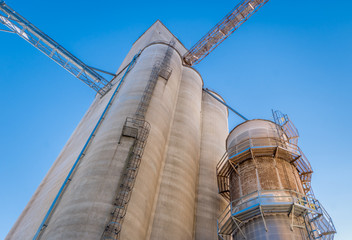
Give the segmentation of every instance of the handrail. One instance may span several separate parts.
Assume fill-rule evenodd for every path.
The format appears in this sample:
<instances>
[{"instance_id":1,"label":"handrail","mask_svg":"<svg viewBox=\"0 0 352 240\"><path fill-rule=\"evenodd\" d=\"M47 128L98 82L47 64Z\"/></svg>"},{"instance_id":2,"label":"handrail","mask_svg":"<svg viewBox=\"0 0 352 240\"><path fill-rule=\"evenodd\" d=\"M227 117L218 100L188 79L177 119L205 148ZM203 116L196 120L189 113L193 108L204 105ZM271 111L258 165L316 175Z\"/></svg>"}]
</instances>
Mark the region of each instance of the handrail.
<instances>
[{"instance_id":1,"label":"handrail","mask_svg":"<svg viewBox=\"0 0 352 240\"><path fill-rule=\"evenodd\" d=\"M310 197L306 195L293 190L284 189L282 190L258 190L246 195L239 198L230 202L222 213L218 216L218 225L220 230L223 222L229 220L227 219L231 216L242 210L241 207L246 204L250 202L258 201L260 205L264 203L260 200L267 199L276 199L274 200L286 198L284 202L288 202L287 199L289 198L293 204L302 206L309 209L314 212L318 214L323 214L323 209L320 203L317 199ZM286 195L264 195L267 193L271 193L272 194L279 193L283 193ZM281 203L278 200L277 203Z\"/></svg>"},{"instance_id":2,"label":"handrail","mask_svg":"<svg viewBox=\"0 0 352 240\"><path fill-rule=\"evenodd\" d=\"M302 151L298 146L287 141L283 139L275 137L251 137L237 143L226 151L222 157L219 161L216 167L216 171L218 180L218 184L219 192L224 198L229 200L228 194L226 193L228 189L224 183L224 178L228 178L230 173L229 168L235 167L230 165L230 163L234 163L236 165L237 161L235 160L242 159L240 155L247 152L246 157L250 156L254 157L256 153L260 152L260 149L265 149L272 148L272 151L276 153L284 154L284 158L295 166L298 171L300 179L301 179L304 191L304 193L313 197L314 197L310 182L313 171L311 166L308 160Z\"/></svg>"},{"instance_id":3,"label":"handrail","mask_svg":"<svg viewBox=\"0 0 352 240\"><path fill-rule=\"evenodd\" d=\"M229 160L242 153L246 151L251 149L260 148L279 147L295 155L297 157L292 162L297 168L301 173L313 173L312 167L300 148L296 145L278 138L272 137L257 137L255 138L249 138L242 141L231 147L227 151L229 156Z\"/></svg>"},{"instance_id":4,"label":"handrail","mask_svg":"<svg viewBox=\"0 0 352 240\"><path fill-rule=\"evenodd\" d=\"M286 198L288 197L298 199L302 199L307 202L309 202L313 201L315 205L317 202L318 204L317 205L320 209L320 206L319 201L314 198L310 197L306 195L293 190L285 189L280 189L278 190L258 190L246 195L234 200L229 203L233 205L234 205L235 201L237 203L246 198L248 198L252 196L257 195L257 197L256 198L252 198L244 202L239 203L241 204L246 203L249 201L253 201L254 199L267 198ZM280 192L289 193L289 195L283 195L275 196L269 195L271 196L265 195L262 194L269 193L277 193Z\"/></svg>"}]
</instances>

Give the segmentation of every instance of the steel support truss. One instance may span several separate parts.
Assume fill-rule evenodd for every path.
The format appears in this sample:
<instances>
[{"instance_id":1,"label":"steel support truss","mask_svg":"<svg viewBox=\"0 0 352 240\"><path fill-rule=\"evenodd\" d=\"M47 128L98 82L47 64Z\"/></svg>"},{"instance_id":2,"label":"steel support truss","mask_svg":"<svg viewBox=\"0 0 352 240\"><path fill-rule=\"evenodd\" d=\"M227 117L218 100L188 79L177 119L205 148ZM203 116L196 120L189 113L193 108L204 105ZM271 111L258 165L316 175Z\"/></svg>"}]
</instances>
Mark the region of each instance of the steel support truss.
<instances>
[{"instance_id":1,"label":"steel support truss","mask_svg":"<svg viewBox=\"0 0 352 240\"><path fill-rule=\"evenodd\" d=\"M220 44L235 31L245 22L266 3L269 1L267 0L243 0L229 13L216 25L202 38L184 55L184 62L188 65L193 65L197 64L204 58Z\"/></svg>"},{"instance_id":2,"label":"steel support truss","mask_svg":"<svg viewBox=\"0 0 352 240\"><path fill-rule=\"evenodd\" d=\"M0 31L15 33L39 50L76 77L85 83L101 95L103 95L111 88L112 84L90 67L85 64L48 36L23 17L7 5L4 1L0 0L0 22L7 27L11 31L3 30Z\"/></svg>"}]
</instances>

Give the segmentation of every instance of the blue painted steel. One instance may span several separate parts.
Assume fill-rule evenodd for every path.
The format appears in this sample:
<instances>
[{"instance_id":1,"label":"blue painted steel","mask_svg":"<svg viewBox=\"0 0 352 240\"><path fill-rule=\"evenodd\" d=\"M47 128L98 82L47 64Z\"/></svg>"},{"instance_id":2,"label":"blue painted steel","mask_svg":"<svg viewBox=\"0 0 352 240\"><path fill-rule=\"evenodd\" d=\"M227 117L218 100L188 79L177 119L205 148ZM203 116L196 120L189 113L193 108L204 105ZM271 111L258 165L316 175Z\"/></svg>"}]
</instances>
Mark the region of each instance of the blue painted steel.
<instances>
[{"instance_id":1,"label":"blue painted steel","mask_svg":"<svg viewBox=\"0 0 352 240\"><path fill-rule=\"evenodd\" d=\"M108 103L102 114L90 135L82 150L79 155L71 169L54 200L49 209L42 222L33 238L33 240L35 240L39 239L41 231L46 227L47 227L46 222L52 213L54 208L55 208L58 201L61 198L64 191L71 179L71 177L76 168L84 154L90 142L94 136L98 127L99 127L111 104L122 83L123 82L125 77L133 65L140 54L140 50L133 58L124 74L115 90Z\"/></svg>"},{"instance_id":2,"label":"blue painted steel","mask_svg":"<svg viewBox=\"0 0 352 240\"><path fill-rule=\"evenodd\" d=\"M251 209L253 209L260 206L260 204L258 203L254 205L253 205L242 210L231 214L234 216L239 215L239 214L250 210Z\"/></svg>"},{"instance_id":3,"label":"blue painted steel","mask_svg":"<svg viewBox=\"0 0 352 240\"><path fill-rule=\"evenodd\" d=\"M207 89L202 89L215 99L221 103L236 114L237 115L246 121L247 121L249 120L242 115L227 104L219 98L209 91L209 89L205 88Z\"/></svg>"},{"instance_id":4,"label":"blue painted steel","mask_svg":"<svg viewBox=\"0 0 352 240\"><path fill-rule=\"evenodd\" d=\"M265 148L278 147L278 148L286 150L293 153L297 154L297 153L290 151L281 147L277 145L267 145L263 146L253 146L245 149L239 152L234 154L234 155L229 156L229 159L233 158L241 154L246 151L250 150L251 149L258 149Z\"/></svg>"}]
</instances>

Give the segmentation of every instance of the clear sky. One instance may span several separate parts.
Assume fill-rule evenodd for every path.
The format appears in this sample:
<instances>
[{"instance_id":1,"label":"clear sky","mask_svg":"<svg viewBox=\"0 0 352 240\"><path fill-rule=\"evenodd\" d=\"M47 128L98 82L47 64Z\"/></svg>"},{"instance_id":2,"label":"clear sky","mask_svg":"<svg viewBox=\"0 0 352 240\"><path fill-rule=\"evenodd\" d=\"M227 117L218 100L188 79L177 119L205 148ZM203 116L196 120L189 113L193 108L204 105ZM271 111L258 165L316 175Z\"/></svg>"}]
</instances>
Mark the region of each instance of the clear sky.
<instances>
[{"instance_id":1,"label":"clear sky","mask_svg":"<svg viewBox=\"0 0 352 240\"><path fill-rule=\"evenodd\" d=\"M288 114L300 132L299 144L310 161L314 171L312 184L317 198L321 201L334 220L338 233L335 239L342 240L352 239L351 201L352 175L351 143L352 63L352 2L348 0L335 1L271 0L267 4L200 64L195 67L200 72L207 87L220 93L230 105L250 119L259 118L271 119L271 109L278 109ZM96 93L16 35L0 32L0 82L1 86L0 103L0 180L1 184L0 207L0 239L4 238L20 214L93 100ZM9 5L87 64L110 71L116 71L135 40L159 18L189 49L196 42L240 1L238 0L209 1L205 0L151 1L125 1L107 0L103 1L77 0L46 1L41 0L7 0ZM229 124L231 128L242 121L237 116L230 115Z\"/></svg>"}]
</instances>

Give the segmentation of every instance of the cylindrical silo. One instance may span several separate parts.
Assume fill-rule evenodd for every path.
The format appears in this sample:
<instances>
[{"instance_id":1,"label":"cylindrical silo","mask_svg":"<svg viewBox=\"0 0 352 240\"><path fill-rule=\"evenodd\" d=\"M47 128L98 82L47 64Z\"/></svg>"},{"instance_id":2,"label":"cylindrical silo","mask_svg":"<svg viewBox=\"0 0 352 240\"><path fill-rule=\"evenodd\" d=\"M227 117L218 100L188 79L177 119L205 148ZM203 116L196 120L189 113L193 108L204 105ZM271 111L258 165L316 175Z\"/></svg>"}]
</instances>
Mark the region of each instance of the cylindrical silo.
<instances>
[{"instance_id":1,"label":"cylindrical silo","mask_svg":"<svg viewBox=\"0 0 352 240\"><path fill-rule=\"evenodd\" d=\"M150 239L156 240L163 239L184 240L193 239L194 222L195 214L195 202L200 150L201 128L202 78L196 71L188 67L184 67L180 89L178 95L178 99L169 142L168 142L166 158L161 178L161 182L152 225Z\"/></svg>"},{"instance_id":2,"label":"cylindrical silo","mask_svg":"<svg viewBox=\"0 0 352 240\"><path fill-rule=\"evenodd\" d=\"M227 140L227 151L229 159L234 168L229 177L229 184L231 207L231 211L234 218L238 220L238 225L233 234L235 239L259 240L270 239L308 239L303 216L302 206L297 207L293 207L300 198L306 200L297 170L292 163L292 147L285 139L284 134L280 128L274 123L268 120L254 120L248 121L236 127L230 134Z\"/></svg>"},{"instance_id":3,"label":"cylindrical silo","mask_svg":"<svg viewBox=\"0 0 352 240\"><path fill-rule=\"evenodd\" d=\"M228 135L228 111L226 107L207 93L203 91L202 106L202 127L201 152L199 166L199 172L197 194L196 219L195 230L195 240L210 240L217 239L217 217L226 205L225 201L218 194L214 194L214 192L218 193L216 175L216 166L218 161L222 156L226 150L225 143L226 138ZM212 93L214 94L221 98L217 93Z\"/></svg>"},{"instance_id":4,"label":"cylindrical silo","mask_svg":"<svg viewBox=\"0 0 352 240\"><path fill-rule=\"evenodd\" d=\"M146 239L146 236L153 212L153 207L159 183L159 179L164 162L166 153L166 146L170 133L176 105L178 92L181 80L182 72L182 63L181 58L177 52L173 49L173 53L170 62L170 67L172 72L168 80L160 78L157 82L145 119L151 126L151 130L148 137L139 171L128 207L128 211L125 217L124 223L121 234L121 239ZM151 56L156 56L159 51L162 55L170 46L161 43L149 46L144 51L149 52Z\"/></svg>"},{"instance_id":5,"label":"cylindrical silo","mask_svg":"<svg viewBox=\"0 0 352 240\"><path fill-rule=\"evenodd\" d=\"M126 138L121 142L121 132L127 117L133 117L143 94L154 64L158 61L162 61L168 46L164 44L150 46L144 49L135 66L129 73L126 80L117 98L111 107L94 139L86 153L70 184L67 188L54 213L47 228L43 234L43 239L76 239L80 238L89 239L99 239L105 226L109 220L113 199L116 193L121 174L133 140ZM158 175L165 150L165 143L169 132L177 95L179 83L181 78L181 61L177 55L171 59L170 65L173 69L172 75L168 80L158 79L147 114L146 119L152 126L148 139L148 144L145 148L142 164L143 168L139 173L138 177L143 183L143 190L138 189L138 179L134 190L137 197L139 194L143 199L137 206L133 206L133 197L131 201L131 206L126 218L138 211L137 218L148 217L144 209L151 209L154 194L157 184ZM144 225L138 226L138 221L134 221L133 227L137 227L138 231L134 230L132 234L137 234L122 239L142 239L146 231L147 225L144 220ZM128 230L128 224L126 220L125 229ZM152 169L148 169L148 164L152 165ZM138 212L141 208L144 214Z\"/></svg>"},{"instance_id":6,"label":"cylindrical silo","mask_svg":"<svg viewBox=\"0 0 352 240\"><path fill-rule=\"evenodd\" d=\"M151 94L150 103L142 105L146 110L144 118L151 126L138 174L135 179L134 189L129 189L132 193L119 239L145 239L149 226L159 183L159 178L166 153L166 147L170 133L174 115L182 73L182 61L178 50L168 44L174 37L160 22L156 22L135 44L131 52L142 50L137 62L127 74L125 80L89 144L67 185L62 195L56 201L55 209L48 210L74 163L106 106L117 84L103 97L97 96L92 105L70 139L14 226L5 239L32 239L48 211L52 213L40 233L40 239L100 239L110 220L116 194L120 189L120 181L123 177L123 172L134 141L131 137L124 135L123 131L127 116L134 118L142 98L147 94ZM146 89L151 78L154 67L163 63L166 57L166 53L170 54L166 67L167 72L158 72L155 87ZM179 48L181 43L176 43Z\"/></svg>"}]
</instances>

